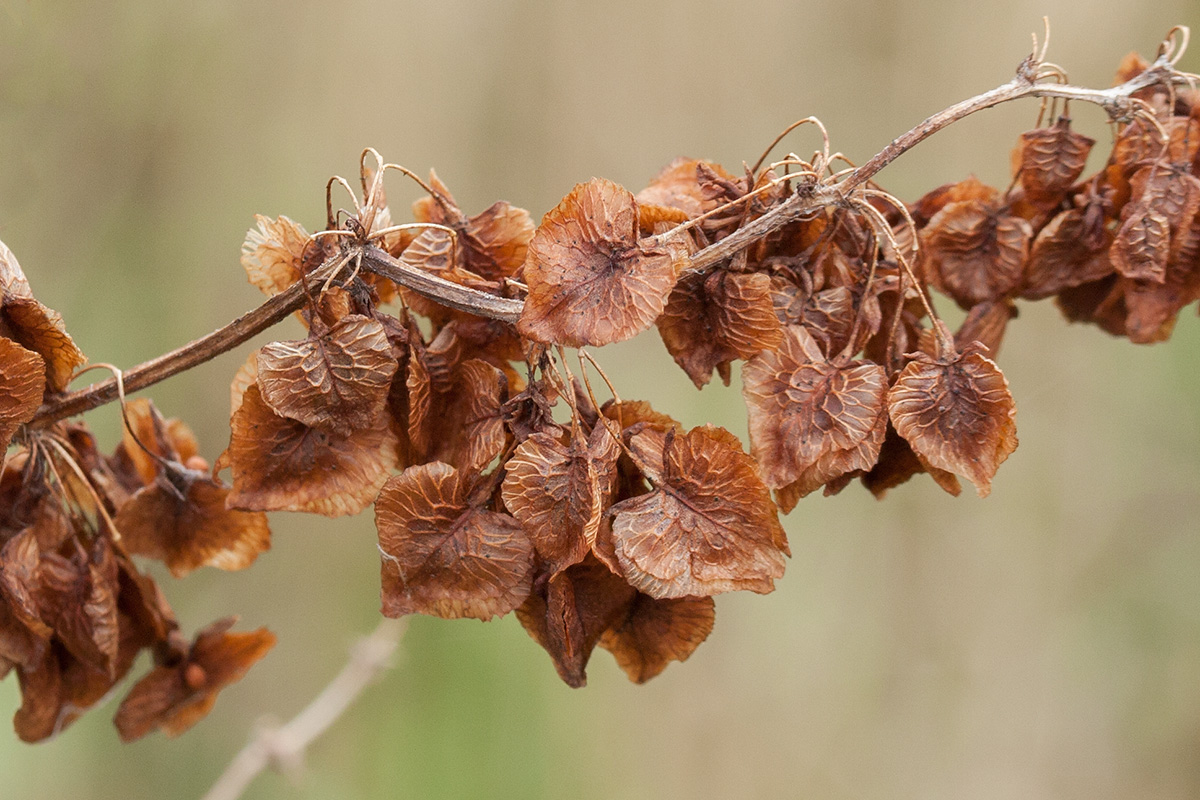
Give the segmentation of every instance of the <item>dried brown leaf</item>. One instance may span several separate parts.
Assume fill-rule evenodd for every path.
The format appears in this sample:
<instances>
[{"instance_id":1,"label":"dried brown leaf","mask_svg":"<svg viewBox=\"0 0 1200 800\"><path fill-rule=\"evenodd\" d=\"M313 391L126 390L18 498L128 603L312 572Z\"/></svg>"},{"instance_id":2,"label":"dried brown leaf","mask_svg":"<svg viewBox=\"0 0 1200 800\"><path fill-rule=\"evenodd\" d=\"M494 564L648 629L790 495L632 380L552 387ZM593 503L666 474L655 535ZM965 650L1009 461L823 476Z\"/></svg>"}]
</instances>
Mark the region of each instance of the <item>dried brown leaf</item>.
<instances>
[{"instance_id":1,"label":"dried brown leaf","mask_svg":"<svg viewBox=\"0 0 1200 800\"><path fill-rule=\"evenodd\" d=\"M802 327L790 326L778 351L762 353L747 363L743 370L743 391L749 418L751 451L762 468L766 485L778 489L791 485L824 459L822 467L805 481L806 487L817 474L826 475L835 464L856 464L852 469L869 469L881 443L887 380L882 366L865 362L832 363L826 359L815 339ZM834 459L828 456L854 451L856 455Z\"/></svg>"},{"instance_id":2,"label":"dried brown leaf","mask_svg":"<svg viewBox=\"0 0 1200 800\"><path fill-rule=\"evenodd\" d=\"M1057 203L1082 173L1094 140L1070 129L1070 118L1062 116L1050 127L1031 130L1021 134L1014 156L1014 164L1027 197L1033 202L1045 205Z\"/></svg>"},{"instance_id":3,"label":"dried brown leaf","mask_svg":"<svg viewBox=\"0 0 1200 800\"><path fill-rule=\"evenodd\" d=\"M270 533L265 514L230 510L225 507L229 489L205 474L173 465L164 470L156 481L138 491L120 510L115 521L126 549L131 553L158 559L166 564L175 577L183 577L199 566L210 566L225 570L240 570L252 564L259 553L270 548Z\"/></svg>"},{"instance_id":4,"label":"dried brown leaf","mask_svg":"<svg viewBox=\"0 0 1200 800\"><path fill-rule=\"evenodd\" d=\"M42 659L53 629L43 618L38 602L40 551L37 538L31 529L27 529L8 540L0 551L0 658L15 664L31 665Z\"/></svg>"},{"instance_id":5,"label":"dried brown leaf","mask_svg":"<svg viewBox=\"0 0 1200 800\"><path fill-rule=\"evenodd\" d=\"M502 488L505 506L526 530L541 560L545 572L554 574L582 560L594 544L601 519L609 504L616 476L616 465L620 451L616 441L603 425L596 425L587 442L573 436L567 445L546 433L535 433L520 444L505 465L506 475Z\"/></svg>"},{"instance_id":6,"label":"dried brown leaf","mask_svg":"<svg viewBox=\"0 0 1200 800\"><path fill-rule=\"evenodd\" d=\"M116 561L106 539L97 538L91 557L79 551L70 558L54 553L42 554L37 575L37 598L41 618L54 629L57 638L75 658L94 669L111 676L116 668L119 642L117 606L118 575Z\"/></svg>"},{"instance_id":7,"label":"dried brown leaf","mask_svg":"<svg viewBox=\"0 0 1200 800\"><path fill-rule=\"evenodd\" d=\"M1051 219L1038 233L1031 248L1020 296L1026 299L1036 300L1051 296L1067 288L1097 280L1111 273L1114 269L1109 257L1109 245L1113 236L1103 226L1103 217L1096 224L1086 208L1073 208L1061 212Z\"/></svg>"},{"instance_id":8,"label":"dried brown leaf","mask_svg":"<svg viewBox=\"0 0 1200 800\"><path fill-rule=\"evenodd\" d=\"M534 591L517 611L517 617L530 636L550 654L560 677L573 689L586 685L586 666L595 647L606 629L621 619L626 608L637 594L627 583L594 558L590 557L551 577L542 591Z\"/></svg>"},{"instance_id":9,"label":"dried brown leaf","mask_svg":"<svg viewBox=\"0 0 1200 800\"><path fill-rule=\"evenodd\" d=\"M37 354L4 337L0 337L0 406L0 460L2 460L12 436L20 425L33 417L41 403L45 387L45 367L42 358Z\"/></svg>"},{"instance_id":10,"label":"dried brown leaf","mask_svg":"<svg viewBox=\"0 0 1200 800\"><path fill-rule=\"evenodd\" d=\"M737 274L719 270L711 273L688 276L677 283L656 323L667 350L699 389L709 382L714 368L719 369L728 386L728 365L734 360L750 358L760 352L777 347L782 337L782 329L772 304L771 279L765 273Z\"/></svg>"},{"instance_id":11,"label":"dried brown leaf","mask_svg":"<svg viewBox=\"0 0 1200 800\"><path fill-rule=\"evenodd\" d=\"M1020 283L1033 231L1028 222L1007 212L997 199L991 200L972 200L948 203L931 218L920 234L926 278L965 309L988 300L994 300L1012 293Z\"/></svg>"},{"instance_id":12,"label":"dried brown leaf","mask_svg":"<svg viewBox=\"0 0 1200 800\"><path fill-rule=\"evenodd\" d=\"M1166 217L1157 211L1150 202L1141 201L1127 205L1122 214L1123 221L1116 234L1110 253L1113 267L1126 278L1161 282L1164 276L1169 255L1170 235L1170 226Z\"/></svg>"},{"instance_id":13,"label":"dried brown leaf","mask_svg":"<svg viewBox=\"0 0 1200 800\"><path fill-rule=\"evenodd\" d=\"M952 473L934 468L923 462L913 451L908 442L899 435L889 421L876 465L862 476L862 483L878 499L882 499L888 490L904 483L917 474L928 472L940 487L953 496L958 496L961 492L961 487L956 476Z\"/></svg>"},{"instance_id":14,"label":"dried brown leaf","mask_svg":"<svg viewBox=\"0 0 1200 800\"><path fill-rule=\"evenodd\" d=\"M19 737L26 742L43 741L60 733L91 707L105 698L128 671L139 651L148 643L134 626L122 624L120 628L120 641L114 669L111 674L79 661L58 640L52 641L37 664L17 666L17 673L22 695L22 704L14 716L14 728Z\"/></svg>"},{"instance_id":15,"label":"dried brown leaf","mask_svg":"<svg viewBox=\"0 0 1200 800\"><path fill-rule=\"evenodd\" d=\"M956 346L961 349L974 342L982 344L989 357L996 358L1009 321L1017 316L1017 309L1012 300L1004 299L999 301L982 303L972 308L954 336Z\"/></svg>"},{"instance_id":16,"label":"dried brown leaf","mask_svg":"<svg viewBox=\"0 0 1200 800\"><path fill-rule=\"evenodd\" d=\"M49 391L61 391L66 388L76 368L88 361L67 333L61 315L35 300L30 286L14 255L4 243L0 241L0 329L24 348L40 355L45 365L46 385Z\"/></svg>"}]
</instances>

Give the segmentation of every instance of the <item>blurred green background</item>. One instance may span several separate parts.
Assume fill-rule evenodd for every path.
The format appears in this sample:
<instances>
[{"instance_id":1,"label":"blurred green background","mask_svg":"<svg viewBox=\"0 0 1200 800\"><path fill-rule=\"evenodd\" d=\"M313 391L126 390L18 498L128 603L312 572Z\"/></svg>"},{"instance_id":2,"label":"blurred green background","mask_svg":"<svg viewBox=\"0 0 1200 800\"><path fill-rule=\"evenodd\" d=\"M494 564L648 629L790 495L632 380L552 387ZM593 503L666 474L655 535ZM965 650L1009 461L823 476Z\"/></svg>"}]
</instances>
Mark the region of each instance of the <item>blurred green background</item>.
<instances>
[{"instance_id":1,"label":"blurred green background","mask_svg":"<svg viewBox=\"0 0 1200 800\"><path fill-rule=\"evenodd\" d=\"M716 630L690 661L637 688L599 651L586 689L570 691L513 618L487 624L414 619L398 665L314 747L298 786L272 773L257 780L249 798L434 798L1192 798L1200 796L1200 328L1189 309L1169 344L1141 348L1062 321L1047 303L1023 306L1000 356L1018 403L1022 446L998 473L990 499L947 497L924 478L877 502L856 485L835 498L809 497L786 520L794 556L775 594L719 597ZM1129 49L1151 54L1171 24L1200 25L1196 0L1096 4L1075 1L953 2L469 2L0 2L0 237L15 251L41 300L64 313L70 331L91 359L129 366L213 329L261 301L238 267L239 246L255 212L320 224L327 176L353 173L364 145L421 172L434 165L469 214L502 197L542 215L577 182L598 174L637 189L677 154L716 159L737 170L790 121L815 113L828 125L835 147L860 162L929 113L1007 80L1047 14L1054 23L1050 54L1079 83L1104 86ZM110 721L116 702L92 712L54 742L32 747L0 734L0 796L6 799L198 797L266 715L290 719L343 664L347 647L378 618L378 562L370 513L349 520L273 515L274 547L244 574L203 570L180 582L157 573L186 628L232 613L278 632L280 645L187 736L120 746ZM987 112L936 137L886 170L880 182L905 200L972 172L993 183L1007 182L1009 147L1038 114L1034 102ZM711 420L746 436L738 387L694 390L652 333L599 354L625 397L649 399L690 426ZM150 390L157 404L192 423L210 460L227 442L228 384L246 349ZM1102 159L1111 137L1097 109L1077 107L1077 127L1097 138ZM117 441L115 408L88 417L108 447ZM0 683L0 718L20 704L15 679ZM398 180L388 185L399 217L417 192ZM811 132L784 145L804 154L815 146ZM1200 51L1181 64L1200 71Z\"/></svg>"}]
</instances>

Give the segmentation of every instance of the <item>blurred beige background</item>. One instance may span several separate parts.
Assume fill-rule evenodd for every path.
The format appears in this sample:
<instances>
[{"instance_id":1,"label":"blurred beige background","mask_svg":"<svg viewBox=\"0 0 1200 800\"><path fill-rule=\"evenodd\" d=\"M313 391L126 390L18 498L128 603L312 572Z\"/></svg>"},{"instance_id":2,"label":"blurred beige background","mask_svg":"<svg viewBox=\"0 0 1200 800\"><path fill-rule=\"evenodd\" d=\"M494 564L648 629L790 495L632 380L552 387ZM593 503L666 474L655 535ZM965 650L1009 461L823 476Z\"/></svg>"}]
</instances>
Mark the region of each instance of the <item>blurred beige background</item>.
<instances>
[{"instance_id":1,"label":"blurred beige background","mask_svg":"<svg viewBox=\"0 0 1200 800\"><path fill-rule=\"evenodd\" d=\"M1045 798L1194 798L1200 793L1200 326L1189 309L1169 344L1140 349L1093 329L1067 326L1049 304L1024 305L1000 356L1018 402L1021 447L999 472L991 498L949 497L921 479L877 502L856 485L834 499L808 498L786 519L794 556L775 594L719 597L716 630L691 660L636 688L598 651L586 690L570 691L513 618L491 624L415 619L398 666L314 748L300 786L268 774L247 795L258 798ZM636 190L677 154L711 158L737 169L789 122L813 113L827 123L835 146L859 162L932 111L1007 80L1047 14L1054 22L1050 56L1082 84L1107 85L1120 58L1132 48L1149 55L1172 23L1200 25L1196 0L1129 3L1041 2L647 3L437 2L0 2L0 236L17 254L41 300L64 313L69 329L90 358L129 366L204 333L260 302L238 265L239 246L255 212L320 223L326 177L352 173L366 144L420 172L434 165L469 213L503 197L541 216L579 181L603 175ZM120 746L110 722L115 703L94 711L55 742L31 748L0 734L0 795L6 799L194 797L208 787L262 716L291 717L336 672L355 637L375 625L379 569L370 515L334 521L275 514L274 548L246 573L201 572L163 587L188 628L233 612L279 633L280 645L187 736ZM906 200L969 173L1006 182L1009 148L1038 112L1031 103L987 112L926 143L881 174L881 183ZM652 334L600 354L625 397L649 399L691 425L711 420L746 435L738 388L694 391ZM187 417L211 459L227 441L227 383L246 350L149 391L164 412ZM1074 108L1077 125L1107 147L1110 135L1096 109ZM109 407L88 417L108 445L116 443L116 411ZM20 703L12 677L0 684L0 718ZM399 180L388 185L397 212L418 195ZM804 153L816 145L801 135L784 146ZM1200 49L1182 65L1200 72Z\"/></svg>"}]
</instances>

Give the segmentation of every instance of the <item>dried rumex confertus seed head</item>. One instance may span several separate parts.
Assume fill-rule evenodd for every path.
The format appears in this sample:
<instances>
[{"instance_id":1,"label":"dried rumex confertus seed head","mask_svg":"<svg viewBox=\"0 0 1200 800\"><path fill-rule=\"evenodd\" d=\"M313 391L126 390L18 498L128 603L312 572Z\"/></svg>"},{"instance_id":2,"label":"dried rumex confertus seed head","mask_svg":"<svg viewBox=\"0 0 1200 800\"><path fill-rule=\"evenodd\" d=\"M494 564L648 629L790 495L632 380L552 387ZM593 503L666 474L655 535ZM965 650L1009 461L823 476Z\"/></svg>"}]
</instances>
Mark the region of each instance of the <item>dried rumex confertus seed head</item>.
<instances>
[{"instance_id":1,"label":"dried rumex confertus seed head","mask_svg":"<svg viewBox=\"0 0 1200 800\"><path fill-rule=\"evenodd\" d=\"M631 193L611 181L595 179L577 187L556 207L547 213L531 240L523 273L530 292L517 328L522 335L538 341L572 346L601 345L628 339L648 327L663 310L677 275L676 258L665 248L640 244L637 205Z\"/></svg>"},{"instance_id":2,"label":"dried rumex confertus seed head","mask_svg":"<svg viewBox=\"0 0 1200 800\"><path fill-rule=\"evenodd\" d=\"M650 458L660 453L660 463L646 466L658 476L654 491L613 505L612 535L616 557L627 581L641 592L660 598L711 595L732 590L772 591L774 579L783 575L788 546L777 512L753 460L743 452L738 438L720 427L702 426L677 436L648 429L632 437L630 448ZM647 437L646 447L639 447L639 437Z\"/></svg>"},{"instance_id":3,"label":"dried rumex confertus seed head","mask_svg":"<svg viewBox=\"0 0 1200 800\"><path fill-rule=\"evenodd\" d=\"M411 467L387 481L376 502L376 519L382 563L382 588L383 614L390 617L419 613L448 618L470 617L484 620L506 614L521 604L529 594L533 569L534 546L515 518L472 505L470 477L442 462Z\"/></svg>"},{"instance_id":4,"label":"dried rumex confertus seed head","mask_svg":"<svg viewBox=\"0 0 1200 800\"><path fill-rule=\"evenodd\" d=\"M960 353L951 351L932 356L922 353L903 369L888 395L889 412L897 433L907 441L924 465L962 475L973 482L981 498L989 493L991 480L999 466L1016 448L1015 404L1001 370L975 345L969 345Z\"/></svg>"}]
</instances>

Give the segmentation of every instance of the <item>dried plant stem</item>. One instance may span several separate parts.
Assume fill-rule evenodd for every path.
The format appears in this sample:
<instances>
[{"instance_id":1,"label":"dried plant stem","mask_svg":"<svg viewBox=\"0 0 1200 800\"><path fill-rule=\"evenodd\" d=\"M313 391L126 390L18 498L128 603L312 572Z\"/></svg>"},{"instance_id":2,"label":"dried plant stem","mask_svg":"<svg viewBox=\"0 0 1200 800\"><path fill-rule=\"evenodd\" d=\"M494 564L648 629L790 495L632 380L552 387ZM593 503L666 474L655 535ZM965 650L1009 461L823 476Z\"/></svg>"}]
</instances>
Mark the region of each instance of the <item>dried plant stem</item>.
<instances>
[{"instance_id":1,"label":"dried plant stem","mask_svg":"<svg viewBox=\"0 0 1200 800\"><path fill-rule=\"evenodd\" d=\"M829 205L843 205L850 192L864 185L892 161L938 131L976 112L1008 102L1028 97L1058 98L1100 105L1113 119L1129 119L1137 115L1142 104L1131 96L1142 88L1165 83L1186 85L1189 77L1175 70L1167 53L1161 56L1146 70L1121 85L1103 90L1059 84L1034 83L1038 63L1031 60L1023 61L1012 80L994 89L951 106L931 116L890 143L869 160L847 174L842 181L831 186L803 185L787 200L715 244L698 252L691 257L690 271L702 271L717 265L764 236Z\"/></svg>"},{"instance_id":2,"label":"dried plant stem","mask_svg":"<svg viewBox=\"0 0 1200 800\"><path fill-rule=\"evenodd\" d=\"M272 297L257 308L203 337L174 350L123 372L123 390L130 393L147 387L206 362L219 355L241 345L254 336L274 326L305 305L307 299L303 285L297 282L284 291ZM44 404L28 424L32 428L46 427L56 421L88 411L117 399L120 391L117 380L113 378L80 390L62 395ZM309 275L310 282L323 281L343 266L339 260L326 263Z\"/></svg>"},{"instance_id":3,"label":"dried plant stem","mask_svg":"<svg viewBox=\"0 0 1200 800\"><path fill-rule=\"evenodd\" d=\"M279 727L262 728L236 756L204 796L203 800L234 800L241 797L255 777L270 766L285 772L296 772L301 766L306 749L337 720L368 686L388 668L407 626L407 620L383 618L370 635L357 642L351 650L349 660L335 678L300 712L289 722Z\"/></svg>"},{"instance_id":4,"label":"dried plant stem","mask_svg":"<svg viewBox=\"0 0 1200 800\"><path fill-rule=\"evenodd\" d=\"M1196 77L1175 71L1170 51L1162 53L1150 67L1127 82L1104 91L1056 83L1038 83L1041 63L1031 56L1019 65L1016 77L1003 85L949 107L933 115L894 140L863 165L845 172L840 183L801 183L789 198L718 242L691 255L687 271L704 271L721 263L772 232L829 206L847 206L849 194L867 184L878 172L908 150L945 127L983 109L1026 97L1054 98L1092 103L1105 109L1113 119L1127 120L1145 114L1145 105L1131 96L1139 90L1159 83L1186 85ZM241 344L253 336L273 326L304 305L306 297L298 283L242 317L196 341L124 372L125 391L134 392L191 368ZM449 307L512 324L521 316L524 302L467 288L430 274L394 258L381 249L369 245L362 248L359 258L362 268L393 281ZM28 425L35 428L87 411L117 399L116 380L110 380L61 396L43 405ZM342 263L327 263L309 276L310 281L322 281L335 274ZM659 237L671 237L670 230Z\"/></svg>"},{"instance_id":5,"label":"dried plant stem","mask_svg":"<svg viewBox=\"0 0 1200 800\"><path fill-rule=\"evenodd\" d=\"M524 305L523 301L502 297L468 288L433 275L393 257L386 252L374 246L366 246L362 252L362 266L368 271L391 280L436 301L442 305L476 315L514 324L520 316Z\"/></svg>"}]
</instances>

